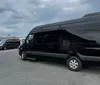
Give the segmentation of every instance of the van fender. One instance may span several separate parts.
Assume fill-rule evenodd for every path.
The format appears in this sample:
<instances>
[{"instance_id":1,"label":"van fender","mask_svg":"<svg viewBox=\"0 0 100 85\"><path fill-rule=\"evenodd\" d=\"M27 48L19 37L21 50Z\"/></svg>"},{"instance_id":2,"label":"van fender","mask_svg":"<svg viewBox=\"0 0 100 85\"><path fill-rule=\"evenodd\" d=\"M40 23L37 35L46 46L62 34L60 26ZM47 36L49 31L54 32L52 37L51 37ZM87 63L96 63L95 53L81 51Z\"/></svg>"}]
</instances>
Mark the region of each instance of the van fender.
<instances>
[{"instance_id":1,"label":"van fender","mask_svg":"<svg viewBox=\"0 0 100 85\"><path fill-rule=\"evenodd\" d=\"M74 56L80 59L81 61L82 59L82 57L77 54L79 53L70 53L67 58L68 59L70 57Z\"/></svg>"}]
</instances>

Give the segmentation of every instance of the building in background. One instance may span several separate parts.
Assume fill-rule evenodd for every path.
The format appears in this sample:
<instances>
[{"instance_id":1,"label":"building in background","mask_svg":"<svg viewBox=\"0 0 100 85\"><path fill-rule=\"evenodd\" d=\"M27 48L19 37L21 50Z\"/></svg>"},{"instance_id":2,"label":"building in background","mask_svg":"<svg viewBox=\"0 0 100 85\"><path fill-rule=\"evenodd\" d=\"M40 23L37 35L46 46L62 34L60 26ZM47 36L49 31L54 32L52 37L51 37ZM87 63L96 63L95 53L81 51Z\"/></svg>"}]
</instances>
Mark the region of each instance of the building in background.
<instances>
[{"instance_id":1,"label":"building in background","mask_svg":"<svg viewBox=\"0 0 100 85\"><path fill-rule=\"evenodd\" d=\"M0 41L3 39L19 39L20 41L20 45L22 45L23 44L26 37L27 36L18 37L6 36L0 36Z\"/></svg>"},{"instance_id":2,"label":"building in background","mask_svg":"<svg viewBox=\"0 0 100 85\"><path fill-rule=\"evenodd\" d=\"M0 39L19 39L19 37L15 37L11 36L13 37L9 36L0 36Z\"/></svg>"}]
</instances>

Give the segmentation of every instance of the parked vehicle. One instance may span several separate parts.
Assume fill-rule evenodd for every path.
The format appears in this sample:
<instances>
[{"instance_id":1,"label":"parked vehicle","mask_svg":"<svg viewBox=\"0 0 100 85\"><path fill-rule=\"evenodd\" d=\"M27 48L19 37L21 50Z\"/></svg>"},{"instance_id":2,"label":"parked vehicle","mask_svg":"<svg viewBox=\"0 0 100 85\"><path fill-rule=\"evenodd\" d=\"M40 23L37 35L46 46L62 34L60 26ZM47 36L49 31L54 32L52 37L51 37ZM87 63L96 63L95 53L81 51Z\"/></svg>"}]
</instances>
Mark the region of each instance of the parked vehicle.
<instances>
[{"instance_id":1,"label":"parked vehicle","mask_svg":"<svg viewBox=\"0 0 100 85\"><path fill-rule=\"evenodd\" d=\"M18 48L20 44L20 40L18 39L2 39L0 42L0 49L3 50L11 49Z\"/></svg>"},{"instance_id":2,"label":"parked vehicle","mask_svg":"<svg viewBox=\"0 0 100 85\"><path fill-rule=\"evenodd\" d=\"M39 26L38 26L31 30L31 31L28 35L25 40L25 43L19 47L19 54L21 55L21 59L24 60L25 60L29 57L34 58L38 59L37 58L41 59L42 58L56 58L65 59L69 69L74 71L78 71L82 69L83 63L85 61L96 61L94 62L100 61L100 26L100 13L91 13L93 14L88 14L83 17L79 19L72 20L61 22L50 24Z\"/></svg>"}]
</instances>

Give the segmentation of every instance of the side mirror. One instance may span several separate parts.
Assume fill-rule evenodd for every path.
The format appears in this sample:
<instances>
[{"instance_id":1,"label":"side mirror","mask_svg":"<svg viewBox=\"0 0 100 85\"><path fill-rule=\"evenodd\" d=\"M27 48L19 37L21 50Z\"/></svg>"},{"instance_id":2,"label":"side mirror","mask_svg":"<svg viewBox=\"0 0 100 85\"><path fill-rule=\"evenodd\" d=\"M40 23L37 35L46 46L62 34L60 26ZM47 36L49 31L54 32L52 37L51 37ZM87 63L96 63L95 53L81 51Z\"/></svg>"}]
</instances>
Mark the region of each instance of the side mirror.
<instances>
[{"instance_id":1,"label":"side mirror","mask_svg":"<svg viewBox=\"0 0 100 85\"><path fill-rule=\"evenodd\" d=\"M26 43L25 42L25 39L22 39L22 44Z\"/></svg>"}]
</instances>

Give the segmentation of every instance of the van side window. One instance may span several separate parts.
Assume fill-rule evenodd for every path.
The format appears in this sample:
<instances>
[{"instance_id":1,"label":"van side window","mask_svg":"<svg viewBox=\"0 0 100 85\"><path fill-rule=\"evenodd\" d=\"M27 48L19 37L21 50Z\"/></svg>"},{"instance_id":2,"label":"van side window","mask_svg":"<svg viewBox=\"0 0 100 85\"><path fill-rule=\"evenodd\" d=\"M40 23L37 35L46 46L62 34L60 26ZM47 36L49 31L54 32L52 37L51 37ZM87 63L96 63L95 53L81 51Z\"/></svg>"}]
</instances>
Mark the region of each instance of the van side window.
<instances>
[{"instance_id":1,"label":"van side window","mask_svg":"<svg viewBox=\"0 0 100 85\"><path fill-rule=\"evenodd\" d=\"M59 41L59 36L56 34L52 34L51 37L51 42L54 43L58 43Z\"/></svg>"},{"instance_id":2,"label":"van side window","mask_svg":"<svg viewBox=\"0 0 100 85\"><path fill-rule=\"evenodd\" d=\"M35 33L35 43L43 43L44 39L42 38L44 38L43 34L41 34L37 33L36 35Z\"/></svg>"},{"instance_id":3,"label":"van side window","mask_svg":"<svg viewBox=\"0 0 100 85\"><path fill-rule=\"evenodd\" d=\"M49 33L47 34L45 34L44 37L44 43L50 43L51 39L51 37Z\"/></svg>"},{"instance_id":4,"label":"van side window","mask_svg":"<svg viewBox=\"0 0 100 85\"><path fill-rule=\"evenodd\" d=\"M58 37L57 33L49 32L45 32L47 33L37 33L35 37L35 43L58 43L59 41L59 35Z\"/></svg>"},{"instance_id":5,"label":"van side window","mask_svg":"<svg viewBox=\"0 0 100 85\"><path fill-rule=\"evenodd\" d=\"M44 43L50 43L51 39L51 37L49 33L37 33L35 39L36 44L37 43L41 43L39 44Z\"/></svg>"}]
</instances>

